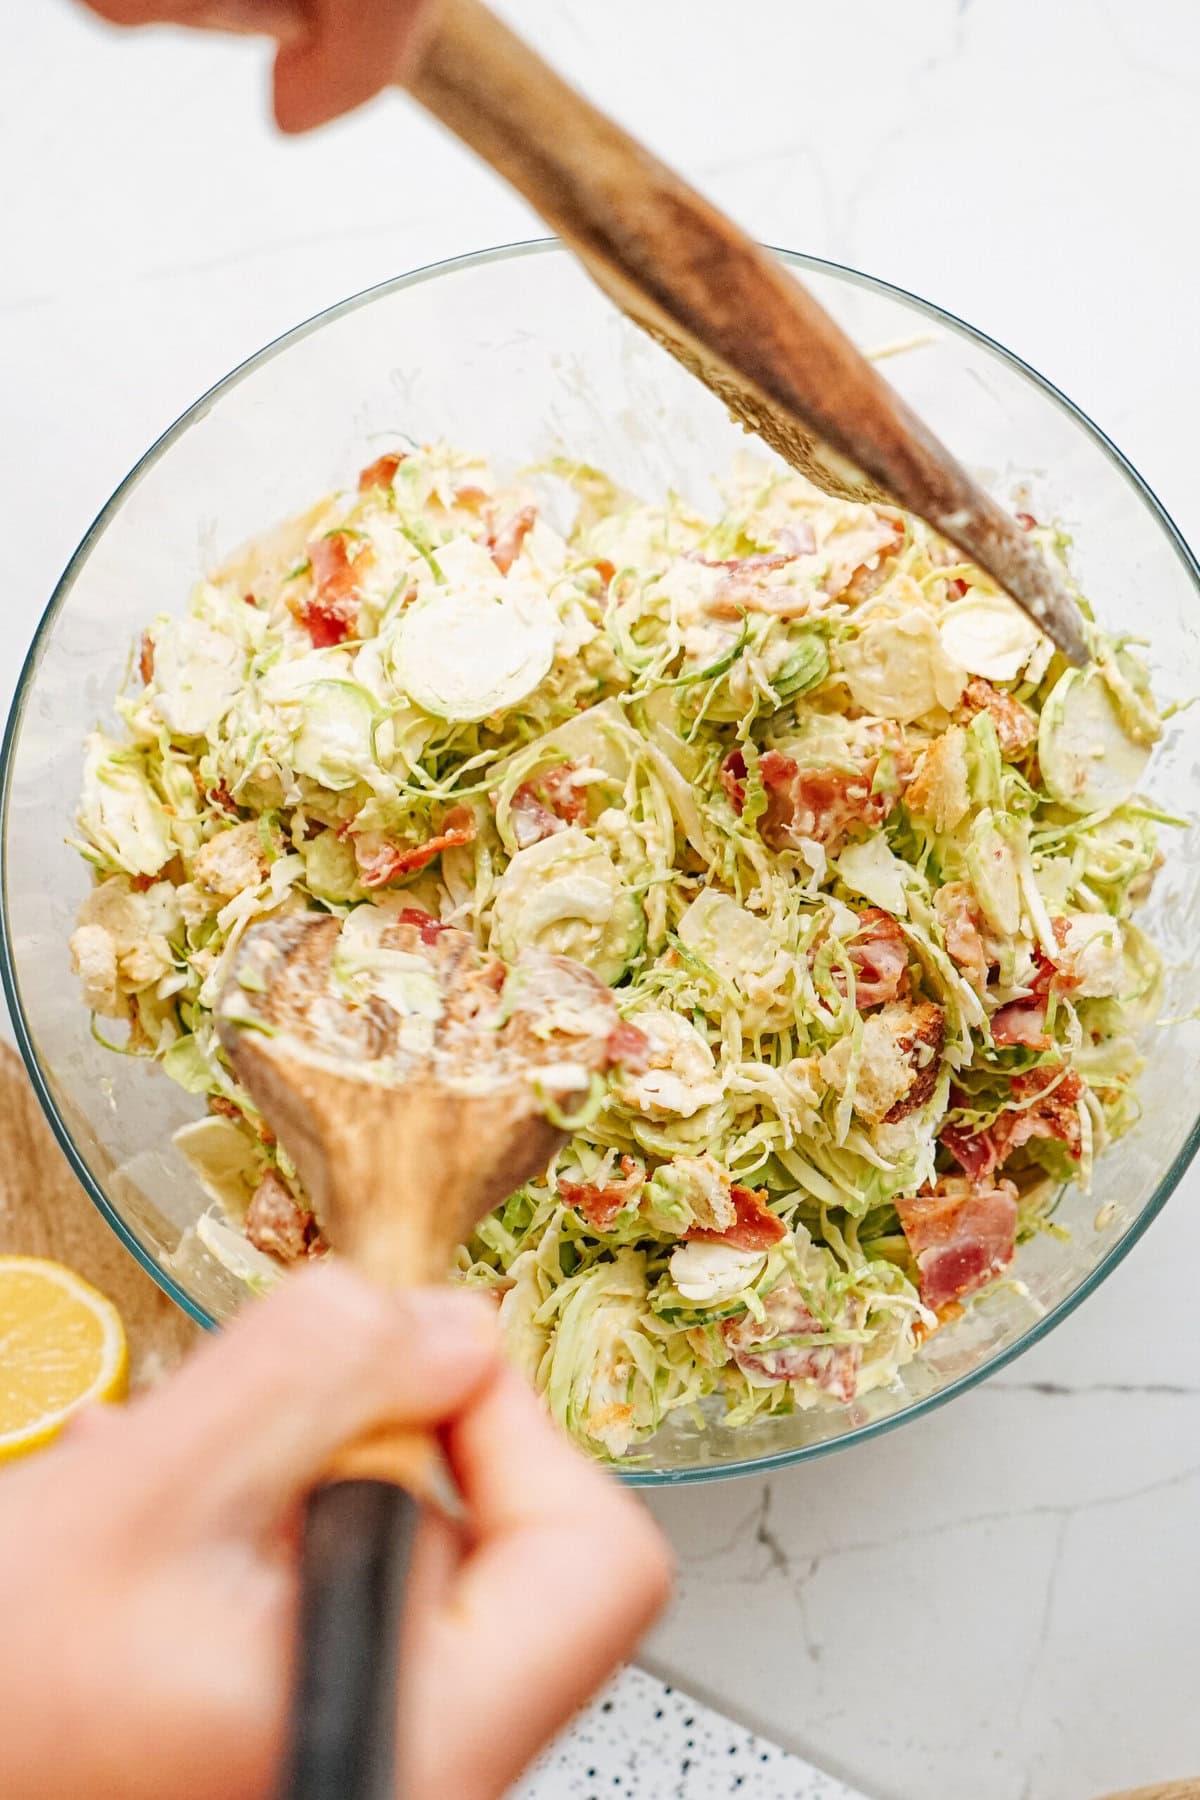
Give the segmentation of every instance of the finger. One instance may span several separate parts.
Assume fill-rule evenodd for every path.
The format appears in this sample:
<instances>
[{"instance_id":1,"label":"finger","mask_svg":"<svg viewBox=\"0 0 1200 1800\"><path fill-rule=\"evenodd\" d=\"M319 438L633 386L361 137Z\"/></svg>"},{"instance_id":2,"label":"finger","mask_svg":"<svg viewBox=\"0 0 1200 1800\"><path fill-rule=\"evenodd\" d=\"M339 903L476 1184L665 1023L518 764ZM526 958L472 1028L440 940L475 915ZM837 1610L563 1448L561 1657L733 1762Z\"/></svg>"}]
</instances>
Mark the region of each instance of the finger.
<instances>
[{"instance_id":1,"label":"finger","mask_svg":"<svg viewBox=\"0 0 1200 1800\"><path fill-rule=\"evenodd\" d=\"M447 1287L390 1295L361 1279L345 1265L331 1262L290 1277L277 1293L247 1309L229 1330L205 1345L166 1386L130 1407L128 1457L144 1453L160 1500L164 1486L192 1530L200 1518L211 1527L226 1522L252 1532L274 1521L285 1504L310 1483L340 1444L384 1420L429 1429L451 1416L495 1369L499 1352L494 1310L481 1297Z\"/></svg>"},{"instance_id":2,"label":"finger","mask_svg":"<svg viewBox=\"0 0 1200 1800\"><path fill-rule=\"evenodd\" d=\"M304 24L307 9L306 0L85 0L90 9L110 23L125 26L165 23L235 32L290 37Z\"/></svg>"},{"instance_id":3,"label":"finger","mask_svg":"<svg viewBox=\"0 0 1200 1800\"><path fill-rule=\"evenodd\" d=\"M418 53L420 40L432 17L431 0L388 0L381 4L346 9L340 0L317 0L311 30L279 50L274 72L274 112L280 129L288 133L303 132L327 122L369 100L389 84L400 81Z\"/></svg>"},{"instance_id":4,"label":"finger","mask_svg":"<svg viewBox=\"0 0 1200 1800\"><path fill-rule=\"evenodd\" d=\"M446 1439L477 1539L441 1612L429 1625L426 1655L413 1667L405 1699L404 1741L413 1744L410 1776L417 1792L440 1766L446 1791L464 1790L483 1768L499 1792L634 1646L669 1594L670 1560L664 1541L640 1504L563 1439L519 1377L504 1370L450 1428ZM455 1694L454 1732L447 1732L445 1693Z\"/></svg>"},{"instance_id":5,"label":"finger","mask_svg":"<svg viewBox=\"0 0 1200 1800\"><path fill-rule=\"evenodd\" d=\"M418 1655L430 1619L436 1617L446 1605L467 1547L463 1527L435 1508L428 1507L423 1510L416 1537L405 1590L405 1640L401 1666L407 1666L410 1651Z\"/></svg>"}]
</instances>

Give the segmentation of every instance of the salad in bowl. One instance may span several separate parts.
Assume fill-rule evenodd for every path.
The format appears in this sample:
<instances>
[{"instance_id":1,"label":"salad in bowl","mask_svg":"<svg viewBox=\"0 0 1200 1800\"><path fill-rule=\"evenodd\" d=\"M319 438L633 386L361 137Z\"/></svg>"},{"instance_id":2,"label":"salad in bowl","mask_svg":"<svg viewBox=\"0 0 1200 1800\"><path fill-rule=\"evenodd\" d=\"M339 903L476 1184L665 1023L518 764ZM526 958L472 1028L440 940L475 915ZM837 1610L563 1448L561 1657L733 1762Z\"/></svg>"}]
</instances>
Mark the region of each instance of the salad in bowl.
<instances>
[{"instance_id":1,"label":"salad in bowl","mask_svg":"<svg viewBox=\"0 0 1200 1800\"><path fill-rule=\"evenodd\" d=\"M89 738L76 842L95 870L71 946L96 1031L205 1099L207 1113L176 1136L214 1204L197 1228L204 1244L255 1288L326 1247L295 1170L223 1058L212 1011L243 931L264 916L319 909L342 921L337 962L345 992L385 976L388 1003L403 1016L424 1004L421 983L389 965L388 927L459 928L508 963L529 947L577 959L611 988L623 1022L612 1074L571 1117L567 1148L485 1220L458 1253L457 1278L495 1293L509 1346L562 1422L596 1455L625 1458L680 1409L719 1409L729 1427L804 1407L840 1408L894 1382L928 1337L997 1282L1020 1283L1022 1243L1056 1226L1055 1200L1137 1116L1138 1030L1158 1008L1160 956L1134 919L1161 859L1145 773L1162 724L1137 647L1093 630L1093 663L1075 670L982 573L899 509L832 500L777 464L740 460L709 517L674 496L648 501L561 457L516 485L497 482L483 460L437 445L385 452L350 487L261 538L195 588L187 614L148 620L118 706L122 729ZM1049 522L1020 518L1069 577L1067 540Z\"/></svg>"}]
</instances>

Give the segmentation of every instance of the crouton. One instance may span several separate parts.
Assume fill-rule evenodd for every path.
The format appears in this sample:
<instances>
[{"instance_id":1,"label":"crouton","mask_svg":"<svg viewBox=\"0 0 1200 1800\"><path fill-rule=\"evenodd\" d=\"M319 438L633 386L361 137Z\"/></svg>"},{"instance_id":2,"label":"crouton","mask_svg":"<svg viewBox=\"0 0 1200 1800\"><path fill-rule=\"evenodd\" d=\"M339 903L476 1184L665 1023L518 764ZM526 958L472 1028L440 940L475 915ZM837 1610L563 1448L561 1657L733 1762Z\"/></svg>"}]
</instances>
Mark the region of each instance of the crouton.
<instances>
[{"instance_id":1,"label":"crouton","mask_svg":"<svg viewBox=\"0 0 1200 1800\"><path fill-rule=\"evenodd\" d=\"M83 924L74 932L69 941L74 971L82 979L84 1003L94 1012L109 1017L122 1017L125 1009L118 987L117 958L115 944L108 931L98 924Z\"/></svg>"},{"instance_id":2,"label":"crouton","mask_svg":"<svg viewBox=\"0 0 1200 1800\"><path fill-rule=\"evenodd\" d=\"M863 1022L862 1052L855 1082L854 1109L869 1124L898 1122L927 1101L935 1087L945 1033L944 1011L931 1001L913 1003L895 1002L866 1017ZM848 1078L852 1051L850 1038L844 1038L820 1059L820 1074L832 1086L843 1091Z\"/></svg>"},{"instance_id":3,"label":"crouton","mask_svg":"<svg viewBox=\"0 0 1200 1800\"><path fill-rule=\"evenodd\" d=\"M201 847L193 866L193 880L198 887L223 898L231 898L246 889L258 885L266 875L267 863L256 822L248 821L220 832Z\"/></svg>"},{"instance_id":4,"label":"crouton","mask_svg":"<svg viewBox=\"0 0 1200 1800\"><path fill-rule=\"evenodd\" d=\"M893 1015L889 1022L896 1035L896 1044L912 1071L912 1083L886 1115L887 1123L895 1123L926 1103L931 1096L937 1083L942 1051L945 1043L945 1013L936 1003L925 1000L911 1006L899 1004L885 1008L881 1018Z\"/></svg>"},{"instance_id":5,"label":"crouton","mask_svg":"<svg viewBox=\"0 0 1200 1800\"><path fill-rule=\"evenodd\" d=\"M155 984L173 969L173 958L167 939L160 934L153 934L142 942L134 946L119 958L119 968L122 979L130 989L141 989Z\"/></svg>"},{"instance_id":6,"label":"crouton","mask_svg":"<svg viewBox=\"0 0 1200 1800\"><path fill-rule=\"evenodd\" d=\"M863 1022L862 1052L855 1082L854 1109L866 1122L875 1123L885 1118L908 1091L913 1079L913 1071L884 1015L891 1009L885 1008L883 1013L868 1015ZM852 1048L851 1041L847 1036L821 1057L820 1074L835 1089L844 1090L849 1077Z\"/></svg>"},{"instance_id":7,"label":"crouton","mask_svg":"<svg viewBox=\"0 0 1200 1800\"><path fill-rule=\"evenodd\" d=\"M968 813L970 803L964 729L954 726L933 740L923 755L905 795L909 810L929 820L935 831L941 833L954 829Z\"/></svg>"}]
</instances>

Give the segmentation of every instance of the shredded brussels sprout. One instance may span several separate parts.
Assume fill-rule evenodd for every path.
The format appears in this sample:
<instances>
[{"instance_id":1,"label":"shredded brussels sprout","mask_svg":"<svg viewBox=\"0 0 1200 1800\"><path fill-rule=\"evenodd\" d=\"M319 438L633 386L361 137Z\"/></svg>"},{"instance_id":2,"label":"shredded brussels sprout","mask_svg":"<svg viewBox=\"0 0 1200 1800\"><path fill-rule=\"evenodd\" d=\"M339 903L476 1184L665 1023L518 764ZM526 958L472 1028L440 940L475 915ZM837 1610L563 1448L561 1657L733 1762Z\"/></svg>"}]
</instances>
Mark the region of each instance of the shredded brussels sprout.
<instances>
[{"instance_id":1,"label":"shredded brussels sprout","mask_svg":"<svg viewBox=\"0 0 1200 1800\"><path fill-rule=\"evenodd\" d=\"M340 964L348 997L378 952L379 915L415 909L509 959L528 943L580 959L614 989L627 1030L616 1074L569 1120L570 1141L548 1170L487 1217L457 1258L460 1279L495 1294L511 1349L564 1425L596 1454L619 1459L677 1411L720 1406L730 1427L803 1406L838 1406L895 1379L924 1338L1007 1270L1020 1240L1055 1225L1053 1201L1137 1115L1138 1031L1157 1014L1160 958L1131 918L1159 866L1159 815L1140 792L1160 720L1137 653L1093 629L1094 665L1073 671L1028 620L928 528L890 508L834 502L794 474L747 459L732 474L717 518L628 496L596 471L561 461L507 488L478 459L437 447L381 455L350 489L261 540L197 587L186 615L149 624L118 706L122 735L96 731L87 744L76 842L96 874L72 944L88 1007L211 1109L179 1141L213 1203L201 1240L254 1288L324 1244L290 1162L230 1073L212 1026L212 1006L241 933L263 915L314 907L347 919ZM390 970L399 1006L419 1011L420 970ZM1061 535L1039 529L1038 542L1067 572Z\"/></svg>"}]
</instances>

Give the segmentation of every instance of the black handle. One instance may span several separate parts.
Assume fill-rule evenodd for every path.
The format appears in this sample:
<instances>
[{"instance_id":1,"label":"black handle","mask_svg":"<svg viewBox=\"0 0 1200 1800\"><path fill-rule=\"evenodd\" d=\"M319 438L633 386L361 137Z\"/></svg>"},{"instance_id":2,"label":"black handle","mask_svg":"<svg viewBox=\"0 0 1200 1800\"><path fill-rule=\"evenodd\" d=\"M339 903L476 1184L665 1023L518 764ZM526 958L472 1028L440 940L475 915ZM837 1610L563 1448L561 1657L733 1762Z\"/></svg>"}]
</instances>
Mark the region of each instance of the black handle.
<instances>
[{"instance_id":1,"label":"black handle","mask_svg":"<svg viewBox=\"0 0 1200 1800\"><path fill-rule=\"evenodd\" d=\"M303 1547L300 1631L289 1740L279 1791L280 1800L395 1800L394 1762L398 1644L403 1599L419 1505L405 1490L381 1481L357 1480L335 1483L315 1491L307 1502Z\"/></svg>"}]
</instances>

